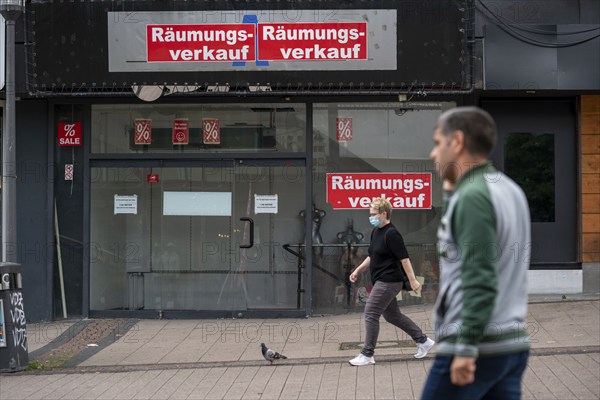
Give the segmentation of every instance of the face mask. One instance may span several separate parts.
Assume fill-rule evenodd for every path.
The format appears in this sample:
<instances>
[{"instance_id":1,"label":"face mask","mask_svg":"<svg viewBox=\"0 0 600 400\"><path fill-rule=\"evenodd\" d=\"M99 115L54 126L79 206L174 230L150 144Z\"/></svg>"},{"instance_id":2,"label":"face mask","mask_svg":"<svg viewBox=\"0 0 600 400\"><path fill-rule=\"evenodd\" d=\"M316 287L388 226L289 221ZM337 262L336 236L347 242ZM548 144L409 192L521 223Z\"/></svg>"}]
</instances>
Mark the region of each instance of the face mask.
<instances>
[{"instance_id":1,"label":"face mask","mask_svg":"<svg viewBox=\"0 0 600 400\"><path fill-rule=\"evenodd\" d=\"M380 221L376 215L373 215L369 217L369 222L375 227L379 227L380 223Z\"/></svg>"}]
</instances>

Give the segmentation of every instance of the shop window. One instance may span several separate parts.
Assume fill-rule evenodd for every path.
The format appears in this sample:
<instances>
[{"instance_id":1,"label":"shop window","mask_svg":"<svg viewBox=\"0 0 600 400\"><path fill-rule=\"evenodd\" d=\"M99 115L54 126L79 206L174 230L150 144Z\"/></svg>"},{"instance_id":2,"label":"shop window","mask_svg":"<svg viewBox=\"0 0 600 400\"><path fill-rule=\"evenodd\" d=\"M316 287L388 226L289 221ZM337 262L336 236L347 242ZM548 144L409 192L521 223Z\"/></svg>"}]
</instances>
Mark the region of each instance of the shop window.
<instances>
[{"instance_id":1,"label":"shop window","mask_svg":"<svg viewBox=\"0 0 600 400\"><path fill-rule=\"evenodd\" d=\"M92 110L92 153L212 152L241 151L271 152L275 151L288 152L303 152L305 148L305 106L301 104L277 105L259 104L177 105L93 105ZM177 132L182 132L181 138L177 138Z\"/></svg>"},{"instance_id":2,"label":"shop window","mask_svg":"<svg viewBox=\"0 0 600 400\"><path fill-rule=\"evenodd\" d=\"M505 157L504 164L506 174L512 178L524 191L528 199L532 222L555 222L555 168L554 135L550 134L543 134L535 135L531 133L508 133L505 137Z\"/></svg>"},{"instance_id":3,"label":"shop window","mask_svg":"<svg viewBox=\"0 0 600 400\"><path fill-rule=\"evenodd\" d=\"M372 228L368 221L368 210L363 208L345 209L335 209L327 201L326 173L420 173L431 174L431 208L417 209L395 209L392 214L392 222L404 237L416 275L426 278L421 298L404 293L401 301L405 304L432 303L436 297L439 272L435 247L437 230L442 208L441 184L429 155L432 147L433 128L440 113L456 105L449 102L434 102L402 107L399 103L373 103L315 104L313 122L313 185L315 208L324 211L319 226L319 238L325 245L343 242L351 230L357 236L352 240L362 246L369 244ZM367 253L366 247L357 247L349 257L344 248L324 246L322 251L313 252L314 264L342 279L346 279L350 271L360 263ZM340 288L339 283L328 274L317 268L313 270L313 292L315 309L322 312L343 311L347 306L340 296L332 296ZM367 272L353 290L350 307L362 307L370 289L370 279Z\"/></svg>"}]
</instances>

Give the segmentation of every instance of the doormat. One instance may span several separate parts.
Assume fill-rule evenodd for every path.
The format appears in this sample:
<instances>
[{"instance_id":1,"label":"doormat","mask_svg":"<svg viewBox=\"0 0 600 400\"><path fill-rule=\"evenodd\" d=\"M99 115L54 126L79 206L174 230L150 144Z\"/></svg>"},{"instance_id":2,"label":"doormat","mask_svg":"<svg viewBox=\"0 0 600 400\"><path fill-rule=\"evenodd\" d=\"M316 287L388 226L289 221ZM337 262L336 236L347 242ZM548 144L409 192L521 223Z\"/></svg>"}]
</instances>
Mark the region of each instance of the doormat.
<instances>
[{"instance_id":1,"label":"doormat","mask_svg":"<svg viewBox=\"0 0 600 400\"><path fill-rule=\"evenodd\" d=\"M411 340L402 340L398 341L377 341L377 349L386 348L410 348L415 347L415 342ZM360 350L363 348L364 342L341 342L338 350Z\"/></svg>"}]
</instances>

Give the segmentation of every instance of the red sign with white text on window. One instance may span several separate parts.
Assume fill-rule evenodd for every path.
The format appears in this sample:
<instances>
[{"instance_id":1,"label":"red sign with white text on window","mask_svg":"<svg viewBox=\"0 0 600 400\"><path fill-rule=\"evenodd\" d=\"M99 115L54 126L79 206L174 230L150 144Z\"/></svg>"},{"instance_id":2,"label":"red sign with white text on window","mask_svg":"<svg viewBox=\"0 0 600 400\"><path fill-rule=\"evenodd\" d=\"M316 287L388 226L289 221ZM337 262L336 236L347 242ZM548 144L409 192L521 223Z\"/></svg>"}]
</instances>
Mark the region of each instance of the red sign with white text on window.
<instances>
[{"instance_id":1,"label":"red sign with white text on window","mask_svg":"<svg viewBox=\"0 0 600 400\"><path fill-rule=\"evenodd\" d=\"M152 125L152 119L134 119L134 144L139 145L147 145L151 144L152 136L151 137Z\"/></svg>"},{"instance_id":2,"label":"red sign with white text on window","mask_svg":"<svg viewBox=\"0 0 600 400\"><path fill-rule=\"evenodd\" d=\"M187 145L189 142L189 119L177 119L173 120L172 135L172 143L176 145Z\"/></svg>"},{"instance_id":3,"label":"red sign with white text on window","mask_svg":"<svg viewBox=\"0 0 600 400\"><path fill-rule=\"evenodd\" d=\"M206 144L220 144L220 126L219 119L213 118L203 118L203 142Z\"/></svg>"},{"instance_id":4,"label":"red sign with white text on window","mask_svg":"<svg viewBox=\"0 0 600 400\"><path fill-rule=\"evenodd\" d=\"M60 123L58 125L58 142L59 146L82 146L82 131L80 122L75 122L70 124Z\"/></svg>"},{"instance_id":5,"label":"red sign with white text on window","mask_svg":"<svg viewBox=\"0 0 600 400\"><path fill-rule=\"evenodd\" d=\"M367 22L338 22L336 23L288 23L258 24L258 60L321 60L325 61L338 60L367 60Z\"/></svg>"},{"instance_id":6,"label":"red sign with white text on window","mask_svg":"<svg viewBox=\"0 0 600 400\"><path fill-rule=\"evenodd\" d=\"M388 199L394 209L431 209L431 191L432 173L327 173L327 202L331 204L334 209L345 209L368 208L373 200L380 197Z\"/></svg>"},{"instance_id":7,"label":"red sign with white text on window","mask_svg":"<svg viewBox=\"0 0 600 400\"><path fill-rule=\"evenodd\" d=\"M154 24L146 26L147 62L219 62L250 61L255 59L255 24Z\"/></svg>"}]
</instances>

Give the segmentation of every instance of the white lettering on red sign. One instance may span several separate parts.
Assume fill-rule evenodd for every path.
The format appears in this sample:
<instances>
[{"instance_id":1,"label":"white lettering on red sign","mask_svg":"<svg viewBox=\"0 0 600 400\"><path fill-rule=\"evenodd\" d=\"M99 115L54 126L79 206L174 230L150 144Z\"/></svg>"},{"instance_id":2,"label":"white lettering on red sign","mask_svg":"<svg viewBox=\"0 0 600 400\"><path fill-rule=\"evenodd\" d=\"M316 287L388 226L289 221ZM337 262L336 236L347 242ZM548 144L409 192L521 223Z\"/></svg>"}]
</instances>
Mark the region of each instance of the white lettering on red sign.
<instances>
[{"instance_id":1,"label":"white lettering on red sign","mask_svg":"<svg viewBox=\"0 0 600 400\"><path fill-rule=\"evenodd\" d=\"M147 62L220 62L249 61L255 59L255 24L160 24L160 25L146 25L147 57Z\"/></svg>"},{"instance_id":2,"label":"white lettering on red sign","mask_svg":"<svg viewBox=\"0 0 600 400\"><path fill-rule=\"evenodd\" d=\"M187 144L189 143L189 119L177 119L173 121L172 136L172 143L180 145Z\"/></svg>"},{"instance_id":3,"label":"white lettering on red sign","mask_svg":"<svg viewBox=\"0 0 600 400\"><path fill-rule=\"evenodd\" d=\"M151 24L146 26L146 56L148 62L241 62L261 60L283 61L306 60L336 61L343 60L367 60L367 22L303 23L279 23L257 24L251 23L231 24Z\"/></svg>"},{"instance_id":4,"label":"white lettering on red sign","mask_svg":"<svg viewBox=\"0 0 600 400\"><path fill-rule=\"evenodd\" d=\"M68 123L70 124L60 123L58 125L58 142L59 146L82 146L82 131L80 122Z\"/></svg>"},{"instance_id":5,"label":"white lettering on red sign","mask_svg":"<svg viewBox=\"0 0 600 400\"><path fill-rule=\"evenodd\" d=\"M431 189L432 173L351 173L345 174L327 173L327 202L331 204L334 209L345 209L368 208L374 198L385 198L390 201L394 209L431 209Z\"/></svg>"},{"instance_id":6,"label":"white lettering on red sign","mask_svg":"<svg viewBox=\"0 0 600 400\"><path fill-rule=\"evenodd\" d=\"M348 117L337 117L336 120L336 135L337 141L352 141L352 135L353 131L352 126L352 118Z\"/></svg>"},{"instance_id":7,"label":"white lettering on red sign","mask_svg":"<svg viewBox=\"0 0 600 400\"><path fill-rule=\"evenodd\" d=\"M338 23L290 23L258 24L258 59L263 60L367 60L367 22L340 22Z\"/></svg>"},{"instance_id":8,"label":"white lettering on red sign","mask_svg":"<svg viewBox=\"0 0 600 400\"><path fill-rule=\"evenodd\" d=\"M214 118L203 118L203 140L205 144L220 144L220 124L218 119Z\"/></svg>"},{"instance_id":9,"label":"white lettering on red sign","mask_svg":"<svg viewBox=\"0 0 600 400\"><path fill-rule=\"evenodd\" d=\"M134 143L137 145L147 145L151 144L152 136L151 138L152 124L152 119L134 119Z\"/></svg>"}]
</instances>

